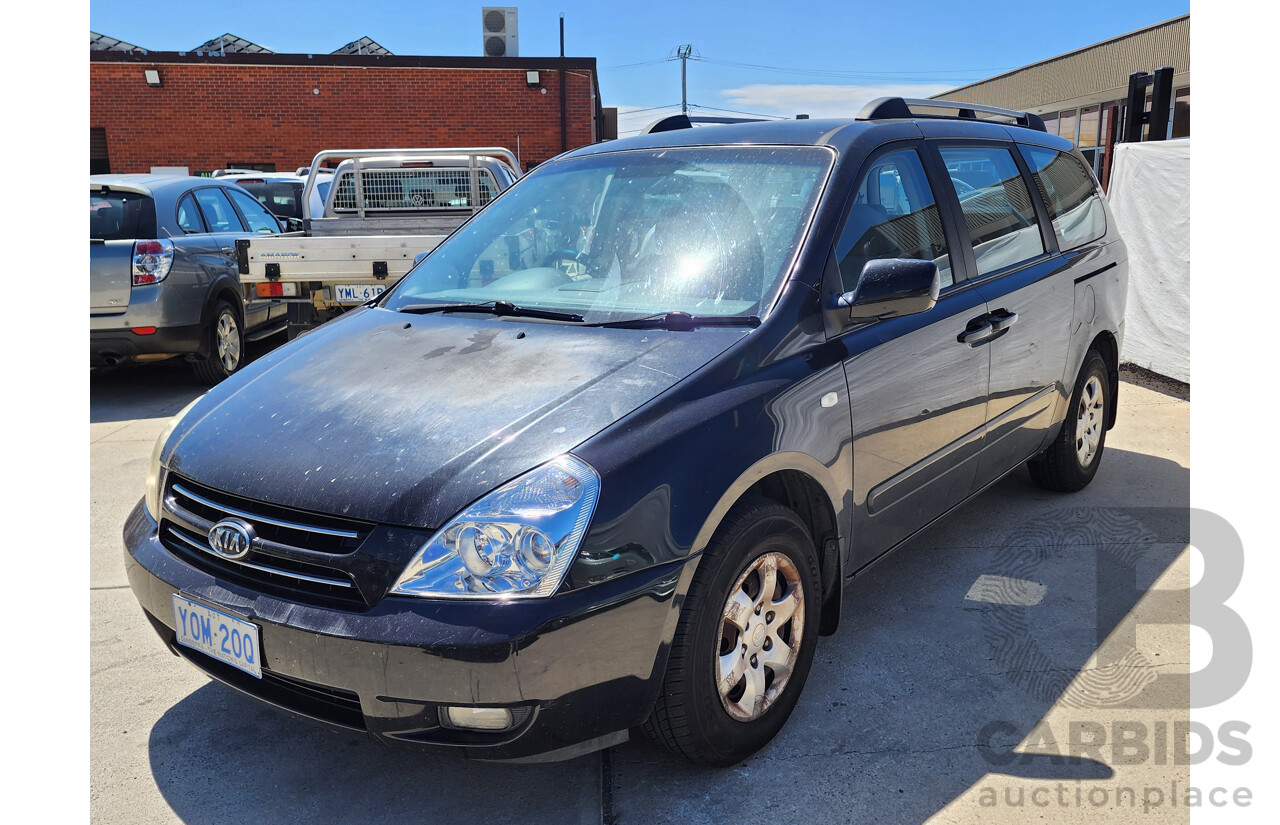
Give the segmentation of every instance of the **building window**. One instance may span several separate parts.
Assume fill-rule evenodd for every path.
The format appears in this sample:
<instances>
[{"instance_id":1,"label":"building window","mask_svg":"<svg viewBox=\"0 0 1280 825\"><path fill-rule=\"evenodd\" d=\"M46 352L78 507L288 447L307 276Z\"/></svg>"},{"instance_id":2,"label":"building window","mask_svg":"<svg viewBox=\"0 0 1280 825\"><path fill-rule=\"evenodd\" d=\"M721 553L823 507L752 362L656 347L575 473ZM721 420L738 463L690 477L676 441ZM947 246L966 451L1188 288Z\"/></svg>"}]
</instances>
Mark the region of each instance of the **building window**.
<instances>
[{"instance_id":1,"label":"building window","mask_svg":"<svg viewBox=\"0 0 1280 825\"><path fill-rule=\"evenodd\" d=\"M1098 145L1099 115L1099 106L1095 105L1081 109L1080 114L1079 138L1077 142L1078 147L1082 149L1090 148Z\"/></svg>"},{"instance_id":2,"label":"building window","mask_svg":"<svg viewBox=\"0 0 1280 825\"><path fill-rule=\"evenodd\" d=\"M1049 113L1042 116L1042 119L1045 125L1046 132L1050 134L1057 134L1058 116L1057 112Z\"/></svg>"},{"instance_id":3,"label":"building window","mask_svg":"<svg viewBox=\"0 0 1280 825\"><path fill-rule=\"evenodd\" d=\"M110 166L105 128L99 127L92 127L90 145L90 174L106 174L110 172Z\"/></svg>"},{"instance_id":4,"label":"building window","mask_svg":"<svg viewBox=\"0 0 1280 825\"><path fill-rule=\"evenodd\" d=\"M1076 133L1077 117L1076 109L1060 112L1058 123L1058 135L1070 141L1074 144L1077 137Z\"/></svg>"},{"instance_id":5,"label":"building window","mask_svg":"<svg viewBox=\"0 0 1280 825\"><path fill-rule=\"evenodd\" d=\"M1174 110L1172 122L1171 138L1190 137L1190 89L1188 87L1176 91L1174 102Z\"/></svg>"}]
</instances>

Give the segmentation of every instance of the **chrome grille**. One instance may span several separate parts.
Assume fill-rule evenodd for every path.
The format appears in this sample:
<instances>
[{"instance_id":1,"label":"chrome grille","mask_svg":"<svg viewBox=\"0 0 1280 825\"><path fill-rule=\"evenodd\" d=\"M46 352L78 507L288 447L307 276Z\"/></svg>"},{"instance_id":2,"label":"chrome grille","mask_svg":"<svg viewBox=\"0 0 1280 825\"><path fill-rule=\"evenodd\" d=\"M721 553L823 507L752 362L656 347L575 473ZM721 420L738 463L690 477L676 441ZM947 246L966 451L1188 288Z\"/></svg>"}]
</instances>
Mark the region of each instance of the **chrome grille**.
<instances>
[{"instance_id":1,"label":"chrome grille","mask_svg":"<svg viewBox=\"0 0 1280 825\"><path fill-rule=\"evenodd\" d=\"M187 479L172 476L168 479L160 539L169 552L217 577L263 592L303 602L357 609L368 605L344 564L371 532L373 525L256 502L199 485ZM230 516L249 522L257 533L246 556L234 560L216 553L207 536L215 523Z\"/></svg>"}]
</instances>

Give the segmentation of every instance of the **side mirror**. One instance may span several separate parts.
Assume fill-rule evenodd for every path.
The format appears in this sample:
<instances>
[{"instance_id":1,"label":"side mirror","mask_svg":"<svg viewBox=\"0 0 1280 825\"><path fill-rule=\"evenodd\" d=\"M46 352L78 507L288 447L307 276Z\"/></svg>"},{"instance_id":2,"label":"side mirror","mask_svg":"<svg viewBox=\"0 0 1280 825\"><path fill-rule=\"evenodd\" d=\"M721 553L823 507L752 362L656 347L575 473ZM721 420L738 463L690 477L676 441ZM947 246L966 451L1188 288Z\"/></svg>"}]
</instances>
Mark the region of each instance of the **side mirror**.
<instances>
[{"instance_id":1,"label":"side mirror","mask_svg":"<svg viewBox=\"0 0 1280 825\"><path fill-rule=\"evenodd\" d=\"M911 315L928 311L935 305L940 291L940 275L936 262L927 260L905 259L879 259L868 261L865 265L855 291L843 294L838 299L837 305L850 309L849 322L867 322Z\"/></svg>"},{"instance_id":2,"label":"side mirror","mask_svg":"<svg viewBox=\"0 0 1280 825\"><path fill-rule=\"evenodd\" d=\"M298 218L289 217L285 218L277 218L283 232L295 232L300 231L304 228L302 220Z\"/></svg>"}]
</instances>

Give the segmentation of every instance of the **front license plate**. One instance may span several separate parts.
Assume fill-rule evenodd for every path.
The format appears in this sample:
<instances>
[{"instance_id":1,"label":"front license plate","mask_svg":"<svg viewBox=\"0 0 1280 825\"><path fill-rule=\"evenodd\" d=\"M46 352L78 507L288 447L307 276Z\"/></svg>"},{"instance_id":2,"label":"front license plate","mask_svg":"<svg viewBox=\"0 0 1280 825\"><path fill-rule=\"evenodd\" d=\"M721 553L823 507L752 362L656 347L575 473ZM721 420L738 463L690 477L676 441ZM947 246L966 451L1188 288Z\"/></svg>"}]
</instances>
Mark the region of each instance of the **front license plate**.
<instances>
[{"instance_id":1,"label":"front license plate","mask_svg":"<svg viewBox=\"0 0 1280 825\"><path fill-rule=\"evenodd\" d=\"M252 675L262 679L259 632L259 628L255 625L173 594L173 607L178 643L206 654Z\"/></svg>"},{"instance_id":2,"label":"front license plate","mask_svg":"<svg viewBox=\"0 0 1280 825\"><path fill-rule=\"evenodd\" d=\"M383 284L357 284L355 285L338 285L334 286L336 301L344 303L363 303L379 296L387 287Z\"/></svg>"}]
</instances>

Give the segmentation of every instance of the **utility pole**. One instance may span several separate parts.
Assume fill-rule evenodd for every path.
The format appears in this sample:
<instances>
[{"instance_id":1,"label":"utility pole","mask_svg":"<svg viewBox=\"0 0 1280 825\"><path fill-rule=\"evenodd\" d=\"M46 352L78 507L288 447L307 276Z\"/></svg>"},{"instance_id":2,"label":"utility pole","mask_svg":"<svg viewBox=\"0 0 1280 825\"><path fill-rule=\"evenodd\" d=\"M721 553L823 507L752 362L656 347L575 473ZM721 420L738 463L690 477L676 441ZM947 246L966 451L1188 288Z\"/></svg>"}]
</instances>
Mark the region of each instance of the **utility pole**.
<instances>
[{"instance_id":1,"label":"utility pole","mask_svg":"<svg viewBox=\"0 0 1280 825\"><path fill-rule=\"evenodd\" d=\"M681 83L682 86L681 107L682 114L687 114L688 110L687 97L687 61L690 57L694 57L694 48L691 43L676 47L674 53L674 57L681 60L681 74L682 78Z\"/></svg>"},{"instance_id":2,"label":"utility pole","mask_svg":"<svg viewBox=\"0 0 1280 825\"><path fill-rule=\"evenodd\" d=\"M567 140L566 86L566 73L562 63L559 73L560 115L561 147L562 153L568 149ZM560 57L563 62L565 55L565 22L563 12L559 17L560 33Z\"/></svg>"}]
</instances>

